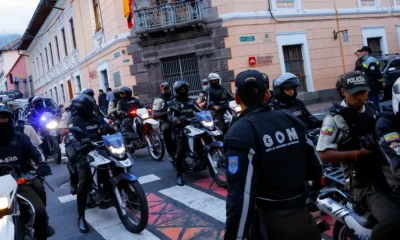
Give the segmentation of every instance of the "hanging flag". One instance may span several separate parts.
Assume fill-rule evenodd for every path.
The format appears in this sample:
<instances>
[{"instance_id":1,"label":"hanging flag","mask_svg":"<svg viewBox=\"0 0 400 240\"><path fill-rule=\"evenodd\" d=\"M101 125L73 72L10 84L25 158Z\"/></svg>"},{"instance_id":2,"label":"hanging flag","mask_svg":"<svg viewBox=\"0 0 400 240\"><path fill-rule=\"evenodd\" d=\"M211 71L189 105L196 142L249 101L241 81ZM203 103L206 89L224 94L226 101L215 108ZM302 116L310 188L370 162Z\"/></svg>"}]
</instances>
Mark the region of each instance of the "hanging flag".
<instances>
[{"instance_id":1,"label":"hanging flag","mask_svg":"<svg viewBox=\"0 0 400 240\"><path fill-rule=\"evenodd\" d=\"M133 25L133 21L132 23L133 14L132 9L133 0L123 0L123 13L125 18L127 18L127 22L129 30Z\"/></svg>"}]
</instances>

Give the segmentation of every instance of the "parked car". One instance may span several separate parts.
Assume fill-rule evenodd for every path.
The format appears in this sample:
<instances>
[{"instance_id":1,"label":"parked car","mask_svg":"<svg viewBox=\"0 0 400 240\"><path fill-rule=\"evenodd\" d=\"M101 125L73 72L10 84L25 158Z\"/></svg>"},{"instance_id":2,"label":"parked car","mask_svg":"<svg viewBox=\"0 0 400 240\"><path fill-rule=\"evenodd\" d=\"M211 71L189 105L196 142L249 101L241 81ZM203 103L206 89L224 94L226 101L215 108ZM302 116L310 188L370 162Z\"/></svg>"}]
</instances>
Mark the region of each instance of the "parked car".
<instances>
[{"instance_id":1,"label":"parked car","mask_svg":"<svg viewBox=\"0 0 400 240\"><path fill-rule=\"evenodd\" d=\"M386 54L379 56L376 57L377 59L380 63L379 65L383 76L385 80L386 84L385 88L381 91L380 96L380 101L390 100L392 97L392 89L393 85L395 82L400 76L400 53L395 53L397 54Z\"/></svg>"}]
</instances>

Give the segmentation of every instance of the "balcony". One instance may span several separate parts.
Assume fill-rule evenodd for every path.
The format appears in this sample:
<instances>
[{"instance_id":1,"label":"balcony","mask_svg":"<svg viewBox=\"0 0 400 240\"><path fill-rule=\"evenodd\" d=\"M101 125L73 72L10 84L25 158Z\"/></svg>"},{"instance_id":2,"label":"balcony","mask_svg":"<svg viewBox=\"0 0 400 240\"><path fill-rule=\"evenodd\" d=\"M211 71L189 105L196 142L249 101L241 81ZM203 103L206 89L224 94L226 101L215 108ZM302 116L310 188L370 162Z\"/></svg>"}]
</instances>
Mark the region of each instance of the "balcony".
<instances>
[{"instance_id":1,"label":"balcony","mask_svg":"<svg viewBox=\"0 0 400 240\"><path fill-rule=\"evenodd\" d=\"M203 5L203 0L186 0L172 3L162 4L156 7L136 10L134 12L135 29L137 34L141 34L160 31L182 27L188 26L203 22L204 18Z\"/></svg>"}]
</instances>

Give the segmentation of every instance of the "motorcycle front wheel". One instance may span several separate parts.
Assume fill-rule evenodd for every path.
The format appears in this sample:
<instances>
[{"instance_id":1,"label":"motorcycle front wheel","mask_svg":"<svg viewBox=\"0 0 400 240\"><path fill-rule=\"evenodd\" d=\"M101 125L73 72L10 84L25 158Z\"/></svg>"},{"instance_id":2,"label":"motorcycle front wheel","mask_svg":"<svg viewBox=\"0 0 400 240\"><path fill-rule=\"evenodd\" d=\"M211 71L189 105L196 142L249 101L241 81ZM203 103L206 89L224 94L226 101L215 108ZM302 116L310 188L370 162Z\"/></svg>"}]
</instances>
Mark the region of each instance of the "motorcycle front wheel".
<instances>
[{"instance_id":1,"label":"motorcycle front wheel","mask_svg":"<svg viewBox=\"0 0 400 240\"><path fill-rule=\"evenodd\" d=\"M160 133L153 130L149 132L149 136L148 137L151 144L151 146L149 145L147 146L149 154L150 154L154 161L161 161L163 158L165 154L165 147L164 142L162 138Z\"/></svg>"},{"instance_id":2,"label":"motorcycle front wheel","mask_svg":"<svg viewBox=\"0 0 400 240\"><path fill-rule=\"evenodd\" d=\"M126 213L125 217L122 213L120 206L116 206L117 212L122 223L127 230L133 233L139 233L143 231L147 225L148 221L148 217L149 213L147 200L143 189L139 182L121 182L118 186L124 206L125 205L124 209Z\"/></svg>"},{"instance_id":3,"label":"motorcycle front wheel","mask_svg":"<svg viewBox=\"0 0 400 240\"><path fill-rule=\"evenodd\" d=\"M62 163L61 162L62 155L61 153L61 149L59 145L59 142L57 137L51 137L51 139L53 147L52 155L54 159L54 161L58 164Z\"/></svg>"},{"instance_id":4,"label":"motorcycle front wheel","mask_svg":"<svg viewBox=\"0 0 400 240\"><path fill-rule=\"evenodd\" d=\"M218 173L215 172L213 167L210 161L208 161L208 166L209 172L211 176L218 186L223 188L227 188L226 171L225 163L223 154L222 153L220 149L210 152L212 159L212 160L217 167L216 166L217 172Z\"/></svg>"},{"instance_id":5,"label":"motorcycle front wheel","mask_svg":"<svg viewBox=\"0 0 400 240\"><path fill-rule=\"evenodd\" d=\"M333 239L336 240L348 240L357 239L359 238L355 238L354 234L352 232L347 226L342 223L338 221L336 221L334 225L333 234Z\"/></svg>"}]
</instances>

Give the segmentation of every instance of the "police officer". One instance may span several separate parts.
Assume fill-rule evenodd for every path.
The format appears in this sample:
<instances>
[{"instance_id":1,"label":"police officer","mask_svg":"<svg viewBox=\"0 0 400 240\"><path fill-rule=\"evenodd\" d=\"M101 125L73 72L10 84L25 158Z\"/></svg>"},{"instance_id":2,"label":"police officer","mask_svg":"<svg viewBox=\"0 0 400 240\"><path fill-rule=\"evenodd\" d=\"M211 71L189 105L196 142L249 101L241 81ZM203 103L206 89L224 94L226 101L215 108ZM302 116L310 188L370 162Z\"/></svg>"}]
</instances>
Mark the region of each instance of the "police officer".
<instances>
[{"instance_id":1,"label":"police officer","mask_svg":"<svg viewBox=\"0 0 400 240\"><path fill-rule=\"evenodd\" d=\"M110 117L111 115L114 120L118 119L117 112L117 107L118 101L121 99L120 94L118 89L114 89L113 91L113 95L114 97L111 102L110 100L108 111Z\"/></svg>"},{"instance_id":2,"label":"police officer","mask_svg":"<svg viewBox=\"0 0 400 240\"><path fill-rule=\"evenodd\" d=\"M351 193L356 201L365 205L378 222L375 226L372 232L371 239L398 239L398 235L396 231L399 225L398 216L400 216L398 207L392 201L385 192L387 185L384 178L380 164L375 133L375 119L377 112L374 104L367 101L369 88L367 79L363 73L359 72L351 72L341 76L343 87L342 92L345 98L340 105L334 104L329 114L324 120L316 149L323 162L328 163L340 163L345 177L345 189Z\"/></svg>"},{"instance_id":3,"label":"police officer","mask_svg":"<svg viewBox=\"0 0 400 240\"><path fill-rule=\"evenodd\" d=\"M226 110L229 106L229 102L233 100L234 100L231 94L225 88L221 86L221 77L216 73L210 73L208 77L210 87L207 91L207 94L206 99L207 103L205 104L209 105L211 101L214 105L210 106L207 107L211 107L216 111L214 117L218 121L217 125L223 132L227 132L227 128L224 121L223 116Z\"/></svg>"},{"instance_id":4,"label":"police officer","mask_svg":"<svg viewBox=\"0 0 400 240\"><path fill-rule=\"evenodd\" d=\"M285 110L273 110L265 103L270 97L262 74L254 70L248 70L238 74L235 81L236 89L235 100L244 110L225 136L224 143L227 161L227 178L228 184L227 213L225 239L251 239L288 240L297 239L320 240L321 236L313 219L305 206L307 195L305 181L320 179L322 168L311 142L306 135L306 127L300 120Z\"/></svg>"},{"instance_id":5,"label":"police officer","mask_svg":"<svg viewBox=\"0 0 400 240\"><path fill-rule=\"evenodd\" d=\"M400 105L400 80L398 79L393 86L392 91L392 111L382 112L384 113L380 114L376 124L376 134L379 141L380 149L384 157L382 162L382 166L384 174L391 189L391 194L397 197L397 202L400 203L400 111L399 113ZM396 216L400 216L398 212Z\"/></svg>"},{"instance_id":6,"label":"police officer","mask_svg":"<svg viewBox=\"0 0 400 240\"><path fill-rule=\"evenodd\" d=\"M73 117L70 123L70 127L79 127L82 131L86 133L86 137L91 139L93 141L101 141L102 139L100 133L104 134L111 133L115 133L115 130L110 126L99 116L93 113L94 107L92 100L87 96L83 94L80 94L73 98L70 105ZM79 182L77 194L78 220L78 224L79 230L83 233L89 232L89 229L85 217L85 211L88 193L91 188L91 184L92 176L90 167L86 159L86 156L77 151L76 144L79 144L80 137L70 133L67 138L66 143L66 151L70 161L74 164L78 164L79 173Z\"/></svg>"},{"instance_id":7,"label":"police officer","mask_svg":"<svg viewBox=\"0 0 400 240\"><path fill-rule=\"evenodd\" d=\"M301 100L297 99L297 88L299 85L299 79L294 74L290 73L285 73L273 80L273 86L274 96L270 100L270 106L275 109L288 109L306 125L308 130L317 128L321 126L321 121L315 118L307 109L304 104Z\"/></svg>"},{"instance_id":8,"label":"police officer","mask_svg":"<svg viewBox=\"0 0 400 240\"><path fill-rule=\"evenodd\" d=\"M98 106L94 97L94 92L93 90L89 88L86 88L84 89L79 93L82 94L86 95L90 97L89 99L93 102L94 106L94 113L98 115L103 118L107 116L101 111L99 106Z\"/></svg>"},{"instance_id":9,"label":"police officer","mask_svg":"<svg viewBox=\"0 0 400 240\"><path fill-rule=\"evenodd\" d=\"M382 90L385 84L384 79L381 73L379 65L380 64L378 60L372 56L370 55L372 51L370 47L366 46L364 46L360 49L359 56L361 59L362 57L362 69L361 71L366 75L369 85L370 91L368 95L368 99L375 104L376 108L377 108L378 112L380 112L379 99L379 94L380 90Z\"/></svg>"},{"instance_id":10,"label":"police officer","mask_svg":"<svg viewBox=\"0 0 400 240\"><path fill-rule=\"evenodd\" d=\"M207 100L206 102L207 91L209 88L209 84L207 79L202 79L201 82L202 88L199 94L198 93L197 104L198 104L200 108L204 109L206 106Z\"/></svg>"},{"instance_id":11,"label":"police officer","mask_svg":"<svg viewBox=\"0 0 400 240\"><path fill-rule=\"evenodd\" d=\"M194 117L194 111L200 111L201 109L194 103L190 100L188 96L189 90L189 84L185 81L181 80L175 82L173 86L174 96L175 98L169 103L168 114L168 121L172 123L173 134L175 135L175 140L176 150L175 161L177 162L172 162L176 167L177 176L176 181L178 186L183 186L184 182L182 178L182 174L183 170L182 167L183 161L185 157L186 151L187 139L185 134L183 131L184 127L188 124L187 119Z\"/></svg>"},{"instance_id":12,"label":"police officer","mask_svg":"<svg viewBox=\"0 0 400 240\"><path fill-rule=\"evenodd\" d=\"M171 124L168 120L168 102L172 100L173 98L171 91L170 86L168 82L165 82L161 83L160 88L162 94L154 100L152 112L152 117L155 119L160 119L161 123L161 129L170 161L173 161L174 155L175 154L171 130Z\"/></svg>"},{"instance_id":13,"label":"police officer","mask_svg":"<svg viewBox=\"0 0 400 240\"><path fill-rule=\"evenodd\" d=\"M0 131L1 135L0 140L0 166L3 164L14 166L20 174L24 174L34 169L31 163L32 159L37 165L37 172L39 176L46 176L51 174L51 170L37 146L32 143L28 136L20 132L15 132L14 117L12 110L7 106L3 104L0 104ZM44 240L48 238L48 217L46 211L46 193L43 185L39 178L35 178L34 180L31 180L31 184L25 184L18 187L18 193L30 201L35 209L35 218L34 227L37 240ZM51 229L52 233L50 235L54 234L54 230Z\"/></svg>"},{"instance_id":14,"label":"police officer","mask_svg":"<svg viewBox=\"0 0 400 240\"><path fill-rule=\"evenodd\" d=\"M136 98L132 96L132 90L125 86L119 90L121 98L118 102L117 106L117 110L118 114L122 115L124 118L122 122L122 131L125 132L132 132L133 119L130 115L130 112L139 108L145 107L140 103L139 99Z\"/></svg>"}]
</instances>

